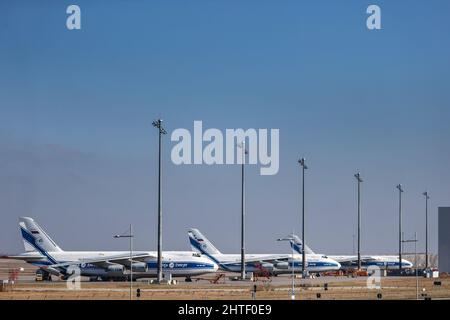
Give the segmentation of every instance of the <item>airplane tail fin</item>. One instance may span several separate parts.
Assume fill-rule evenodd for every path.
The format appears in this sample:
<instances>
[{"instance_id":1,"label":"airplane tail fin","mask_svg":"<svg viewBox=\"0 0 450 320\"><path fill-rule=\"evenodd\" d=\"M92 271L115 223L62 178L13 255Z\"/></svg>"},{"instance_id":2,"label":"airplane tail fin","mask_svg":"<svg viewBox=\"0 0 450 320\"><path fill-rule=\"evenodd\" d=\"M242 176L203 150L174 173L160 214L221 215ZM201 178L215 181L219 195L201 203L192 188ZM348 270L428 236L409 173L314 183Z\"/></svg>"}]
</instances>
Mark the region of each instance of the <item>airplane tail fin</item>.
<instances>
[{"instance_id":1,"label":"airplane tail fin","mask_svg":"<svg viewBox=\"0 0 450 320\"><path fill-rule=\"evenodd\" d=\"M189 229L188 233L191 246L192 250L195 251L199 252L203 254L211 255L215 254L219 254L221 253L203 234L197 229L191 228L193 229Z\"/></svg>"},{"instance_id":2,"label":"airplane tail fin","mask_svg":"<svg viewBox=\"0 0 450 320\"><path fill-rule=\"evenodd\" d=\"M290 244L292 249L297 252L297 253L302 254L303 248L303 244L300 238L296 235L292 235L292 240L290 240ZM307 254L316 254L306 245L304 247L306 255Z\"/></svg>"},{"instance_id":3,"label":"airplane tail fin","mask_svg":"<svg viewBox=\"0 0 450 320\"><path fill-rule=\"evenodd\" d=\"M28 252L37 251L41 253L50 252L61 252L63 251L32 218L28 217L19 217L19 223L22 239L24 243L25 250Z\"/></svg>"}]
</instances>

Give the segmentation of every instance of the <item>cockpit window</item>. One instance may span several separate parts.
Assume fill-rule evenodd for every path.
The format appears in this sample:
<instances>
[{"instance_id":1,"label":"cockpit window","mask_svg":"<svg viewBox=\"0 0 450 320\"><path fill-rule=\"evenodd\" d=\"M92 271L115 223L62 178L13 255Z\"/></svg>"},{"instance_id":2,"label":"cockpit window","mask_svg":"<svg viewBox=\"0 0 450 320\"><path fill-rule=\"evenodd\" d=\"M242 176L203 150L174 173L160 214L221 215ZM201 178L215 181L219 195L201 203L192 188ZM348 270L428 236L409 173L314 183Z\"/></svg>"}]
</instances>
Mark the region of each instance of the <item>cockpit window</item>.
<instances>
[{"instance_id":1,"label":"cockpit window","mask_svg":"<svg viewBox=\"0 0 450 320\"><path fill-rule=\"evenodd\" d=\"M197 257L201 257L201 254L199 253L193 253L192 256Z\"/></svg>"},{"instance_id":2,"label":"cockpit window","mask_svg":"<svg viewBox=\"0 0 450 320\"><path fill-rule=\"evenodd\" d=\"M329 258L325 255L323 256L321 257L327 259Z\"/></svg>"}]
</instances>

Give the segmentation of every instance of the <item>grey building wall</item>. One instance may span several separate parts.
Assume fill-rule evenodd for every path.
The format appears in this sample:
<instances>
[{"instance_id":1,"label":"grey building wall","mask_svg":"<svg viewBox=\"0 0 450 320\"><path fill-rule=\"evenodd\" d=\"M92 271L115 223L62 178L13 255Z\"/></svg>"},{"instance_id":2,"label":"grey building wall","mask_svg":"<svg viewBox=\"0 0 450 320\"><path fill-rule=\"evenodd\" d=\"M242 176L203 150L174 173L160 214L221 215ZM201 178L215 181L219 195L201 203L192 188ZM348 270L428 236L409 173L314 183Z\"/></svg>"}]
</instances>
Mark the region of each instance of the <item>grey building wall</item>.
<instances>
[{"instance_id":1,"label":"grey building wall","mask_svg":"<svg viewBox=\"0 0 450 320\"><path fill-rule=\"evenodd\" d=\"M450 207L439 207L438 210L438 263L440 272L445 272L450 273Z\"/></svg>"}]
</instances>

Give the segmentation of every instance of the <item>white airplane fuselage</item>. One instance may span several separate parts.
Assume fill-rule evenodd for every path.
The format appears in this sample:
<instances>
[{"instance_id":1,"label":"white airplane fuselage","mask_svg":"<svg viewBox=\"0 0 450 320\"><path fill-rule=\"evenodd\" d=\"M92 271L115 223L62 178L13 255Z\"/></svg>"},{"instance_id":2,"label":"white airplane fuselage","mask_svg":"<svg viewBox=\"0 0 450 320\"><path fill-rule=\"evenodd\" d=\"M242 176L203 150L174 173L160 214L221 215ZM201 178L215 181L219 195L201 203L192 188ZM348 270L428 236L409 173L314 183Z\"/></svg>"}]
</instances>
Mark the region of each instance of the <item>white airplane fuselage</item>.
<instances>
[{"instance_id":1,"label":"white airplane fuselage","mask_svg":"<svg viewBox=\"0 0 450 320\"><path fill-rule=\"evenodd\" d=\"M384 255L372 255L368 256L361 256L361 269L366 269L372 266L376 266L381 269L388 270L398 270L400 265L398 256ZM358 267L357 262L357 256L353 255L329 255L329 257L341 263L342 269L354 269ZM409 261L405 259L402 259L402 269L409 269L413 267L413 264Z\"/></svg>"},{"instance_id":2,"label":"white airplane fuselage","mask_svg":"<svg viewBox=\"0 0 450 320\"><path fill-rule=\"evenodd\" d=\"M263 263L258 264L252 263L246 263L246 271L251 272L268 271L273 274L283 274L298 273L302 271L302 255L295 255L292 257L288 257L282 261L277 262ZM317 273L339 270L341 267L339 263L331 258L318 255L308 255L306 257L306 269L308 272ZM218 265L221 270L233 272L241 272L241 254L217 254L215 255L209 255L210 259L214 261ZM265 260L277 255L275 254L246 254L244 259L253 260Z\"/></svg>"},{"instance_id":3,"label":"white airplane fuselage","mask_svg":"<svg viewBox=\"0 0 450 320\"><path fill-rule=\"evenodd\" d=\"M302 256L289 254L245 254L245 272L259 273L282 274L302 271ZM218 265L221 270L232 272L241 272L242 267L241 254L227 254L221 253L198 229L192 228L187 231L192 250L210 258L214 263ZM306 256L306 271L315 273L338 270L341 268L340 264L332 259L324 256L314 254Z\"/></svg>"},{"instance_id":4,"label":"white airplane fuselage","mask_svg":"<svg viewBox=\"0 0 450 320\"><path fill-rule=\"evenodd\" d=\"M398 270L400 265L399 257L394 255L361 255L361 269L365 270L372 266L376 266L380 268L386 270ZM333 259L341 264L341 269L346 270L359 268L357 263L358 259L357 255L326 255L326 257ZM302 241L295 235L290 236L290 244L292 249L300 255L303 249ZM401 265L403 269L409 269L413 267L413 264L409 261L405 259L402 259L402 263ZM313 254L314 252L307 246L305 246L305 254Z\"/></svg>"},{"instance_id":5,"label":"white airplane fuselage","mask_svg":"<svg viewBox=\"0 0 450 320\"><path fill-rule=\"evenodd\" d=\"M130 273L123 266L117 265L111 265L105 268L89 263L83 263L79 264L79 261L95 259L108 259L108 257L123 256L129 255L129 251L65 251L61 252L48 252L48 254L55 259L58 264L72 262L78 265L82 276L106 278L118 278L123 277ZM218 271L218 266L205 257L198 255L194 255L189 251L184 252L178 251L163 251L162 270L163 274L170 274L174 277L190 277ZM140 262L135 262L133 268L133 279L157 277L157 259L150 258ZM37 252L28 252L10 258L16 258L27 262L35 266L44 268L52 265L48 258ZM133 255L143 255L145 254L157 256L156 252L133 251Z\"/></svg>"},{"instance_id":6,"label":"white airplane fuselage","mask_svg":"<svg viewBox=\"0 0 450 320\"><path fill-rule=\"evenodd\" d=\"M38 267L47 273L65 276L72 274L68 268L78 267L81 275L105 280L112 279L128 279L133 270L133 279L155 277L157 273L157 252L151 251L133 251L130 261L130 251L63 251L32 218L22 217L19 221L20 230L26 252L9 258L23 260ZM176 277L189 277L217 271L219 267L208 258L190 251L162 251L162 273Z\"/></svg>"}]
</instances>

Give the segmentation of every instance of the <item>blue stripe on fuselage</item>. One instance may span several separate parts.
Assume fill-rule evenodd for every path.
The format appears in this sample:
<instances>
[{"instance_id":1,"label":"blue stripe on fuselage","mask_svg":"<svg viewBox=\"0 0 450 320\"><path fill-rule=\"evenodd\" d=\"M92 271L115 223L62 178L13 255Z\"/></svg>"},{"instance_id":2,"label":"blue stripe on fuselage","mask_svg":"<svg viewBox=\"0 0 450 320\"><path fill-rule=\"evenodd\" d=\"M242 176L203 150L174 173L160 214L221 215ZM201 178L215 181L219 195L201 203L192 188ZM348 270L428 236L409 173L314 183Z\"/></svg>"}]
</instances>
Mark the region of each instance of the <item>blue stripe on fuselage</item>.
<instances>
[{"instance_id":1,"label":"blue stripe on fuselage","mask_svg":"<svg viewBox=\"0 0 450 320\"><path fill-rule=\"evenodd\" d=\"M301 249L301 247L295 243L296 242L291 241L291 248L295 251L300 254L302 254Z\"/></svg>"},{"instance_id":2,"label":"blue stripe on fuselage","mask_svg":"<svg viewBox=\"0 0 450 320\"><path fill-rule=\"evenodd\" d=\"M22 237L31 245L49 260L53 264L59 263L50 255L39 245L38 245L36 240L28 231L21 227L21 229Z\"/></svg>"},{"instance_id":3,"label":"blue stripe on fuselage","mask_svg":"<svg viewBox=\"0 0 450 320\"><path fill-rule=\"evenodd\" d=\"M214 269L214 265L212 264L204 263L200 263L188 261L163 261L162 264L163 269ZM149 269L156 269L157 267L157 262L147 262L147 265Z\"/></svg>"},{"instance_id":4,"label":"blue stripe on fuselage","mask_svg":"<svg viewBox=\"0 0 450 320\"><path fill-rule=\"evenodd\" d=\"M205 252L201 247L201 246L196 240L189 237L191 245L192 245L197 249L203 254L205 255L214 262L221 267L226 270L230 270L227 266L222 263L217 259L211 255Z\"/></svg>"},{"instance_id":5,"label":"blue stripe on fuselage","mask_svg":"<svg viewBox=\"0 0 450 320\"><path fill-rule=\"evenodd\" d=\"M203 254L205 255L213 261L223 269L227 270L228 271L236 272L236 268L234 267L237 267L241 265L241 263L237 262L221 263L218 259L207 253L202 249L201 244L199 244L196 240L189 237L190 241L191 244ZM246 263L246 268L253 268L255 267L255 263Z\"/></svg>"}]
</instances>

